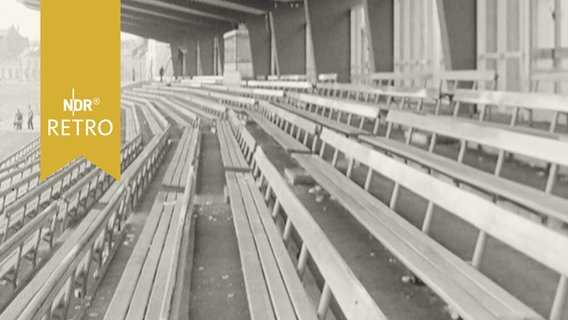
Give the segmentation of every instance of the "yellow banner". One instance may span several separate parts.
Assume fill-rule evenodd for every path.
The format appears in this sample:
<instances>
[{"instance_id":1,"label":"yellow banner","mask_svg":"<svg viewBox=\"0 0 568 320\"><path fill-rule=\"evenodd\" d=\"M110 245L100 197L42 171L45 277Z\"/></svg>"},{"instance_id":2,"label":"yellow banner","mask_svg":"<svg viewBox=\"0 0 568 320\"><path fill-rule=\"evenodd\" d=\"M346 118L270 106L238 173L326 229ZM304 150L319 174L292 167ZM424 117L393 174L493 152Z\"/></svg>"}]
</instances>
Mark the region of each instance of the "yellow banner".
<instances>
[{"instance_id":1,"label":"yellow banner","mask_svg":"<svg viewBox=\"0 0 568 320\"><path fill-rule=\"evenodd\" d=\"M121 135L120 122L120 0L81 1L75 0L47 0L41 2L41 140L40 180L44 180L75 158L82 156L115 178L120 180L120 139Z\"/></svg>"}]
</instances>

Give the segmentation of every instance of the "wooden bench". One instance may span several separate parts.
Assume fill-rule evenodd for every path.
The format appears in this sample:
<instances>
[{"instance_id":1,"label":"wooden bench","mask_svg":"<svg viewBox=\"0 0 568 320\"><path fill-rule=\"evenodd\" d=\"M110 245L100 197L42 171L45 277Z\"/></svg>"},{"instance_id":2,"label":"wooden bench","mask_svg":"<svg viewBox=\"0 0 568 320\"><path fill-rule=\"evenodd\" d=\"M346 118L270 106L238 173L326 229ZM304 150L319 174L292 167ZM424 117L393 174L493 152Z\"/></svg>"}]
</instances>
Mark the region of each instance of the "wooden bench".
<instances>
[{"instance_id":1,"label":"wooden bench","mask_svg":"<svg viewBox=\"0 0 568 320\"><path fill-rule=\"evenodd\" d=\"M492 109L497 108L503 112L505 107L513 109L509 118L509 126L512 128L520 128L529 133L533 133L538 134L547 131L553 135L557 130L557 126L560 114L568 114L568 97L564 95L560 95L539 93L530 93L495 91L457 90L453 97L453 116L458 116L460 112L460 106L463 104L475 104L479 110L478 120L486 122ZM531 128L533 115L534 112L550 113L550 119L548 128L539 129ZM528 126L518 127L521 109L528 111Z\"/></svg>"},{"instance_id":2,"label":"wooden bench","mask_svg":"<svg viewBox=\"0 0 568 320\"><path fill-rule=\"evenodd\" d=\"M142 98L149 102L155 103L163 113L173 120L176 123L182 127L191 127L196 126L201 115L187 109L181 106L181 104L175 102L170 99L163 96L153 95L155 94L144 93L139 91L136 95L139 97L138 101L145 101L140 99L141 97ZM207 117L210 115L206 115Z\"/></svg>"},{"instance_id":3,"label":"wooden bench","mask_svg":"<svg viewBox=\"0 0 568 320\"><path fill-rule=\"evenodd\" d=\"M186 183L190 168L196 161L197 154L200 147L200 134L198 129L185 129L179 141L171 163L166 170L165 174L162 181L162 185L174 188L184 188Z\"/></svg>"},{"instance_id":4,"label":"wooden bench","mask_svg":"<svg viewBox=\"0 0 568 320\"><path fill-rule=\"evenodd\" d=\"M324 282L319 301L314 301L312 308L316 310L318 319L325 319L329 309L332 296L346 319L386 319L386 317L346 263L308 211L287 184L284 179L266 156L261 148L257 148L254 158L254 175L259 177L260 186L266 184L264 191L265 200L270 202L273 197L272 217L285 216L285 226L278 240L286 245L290 242L293 229L301 240L301 246L296 268L301 277L306 271L308 256L317 267ZM273 222L268 219L264 218L265 227ZM262 213L261 217L267 215Z\"/></svg>"},{"instance_id":5,"label":"wooden bench","mask_svg":"<svg viewBox=\"0 0 568 320\"><path fill-rule=\"evenodd\" d=\"M37 209L45 206L53 200L58 198L62 192L68 188L82 176L90 171L94 166L89 162L84 159L78 159L69 164L41 183L39 183L39 173L33 174L22 180L17 189L9 189L2 193L2 204L0 207L0 219L4 219L11 220L11 215L19 218L13 221L13 223L26 217L38 213ZM28 184L26 183L32 180L36 182ZM11 225L11 223L6 224Z\"/></svg>"},{"instance_id":6,"label":"wooden bench","mask_svg":"<svg viewBox=\"0 0 568 320\"><path fill-rule=\"evenodd\" d=\"M321 129L321 125L277 106L269 102L263 101L259 101L259 106L261 114L285 132L294 137L304 145L307 147L310 142L312 147L317 141L317 137Z\"/></svg>"},{"instance_id":7,"label":"wooden bench","mask_svg":"<svg viewBox=\"0 0 568 320\"><path fill-rule=\"evenodd\" d=\"M184 194L177 192L168 192L160 191L152 208L112 298L105 315L105 319L166 319L170 312L171 301L176 280L181 285L180 279L176 279L179 251L182 235L187 219L187 212L183 211L184 206Z\"/></svg>"},{"instance_id":8,"label":"wooden bench","mask_svg":"<svg viewBox=\"0 0 568 320\"><path fill-rule=\"evenodd\" d=\"M184 131L162 181L163 188L158 194L142 231L131 255L106 313L105 319L167 319L171 313L178 312L171 309L174 292L180 288L183 280L178 277L178 265L180 261L181 250L186 250L182 244L185 232L191 227L191 210L188 210L193 194L195 180L194 161L198 152L199 130L189 128ZM185 261L180 262L185 266Z\"/></svg>"},{"instance_id":9,"label":"wooden bench","mask_svg":"<svg viewBox=\"0 0 568 320\"><path fill-rule=\"evenodd\" d=\"M256 99L248 97L244 97L239 95L235 95L231 93L227 94L228 93L223 93L211 91L209 93L209 97L216 100L231 106L239 107L244 108L252 108L256 103Z\"/></svg>"},{"instance_id":10,"label":"wooden bench","mask_svg":"<svg viewBox=\"0 0 568 320\"><path fill-rule=\"evenodd\" d=\"M568 222L568 216L564 209L568 200L551 195L557 176L559 166L568 166L568 146L566 142L469 122L462 122L456 119L447 117L428 116L401 111L392 110L387 119L390 125L396 123L408 128L406 144L410 145L414 129L424 131L432 134L429 146L429 155L424 152L418 152L416 148L399 146L377 137L364 138L363 140L377 147L390 150L395 153L404 152L410 159L447 175L457 180L502 197L520 205L560 221ZM521 184L500 178L501 173L507 152L520 156L526 156L546 163L550 165L549 175L543 192ZM468 148L468 143L473 143L498 149L498 156L493 175L484 173L462 164ZM452 164L450 159L433 154L436 144L438 135L452 138L460 141L460 148L456 163Z\"/></svg>"},{"instance_id":11,"label":"wooden bench","mask_svg":"<svg viewBox=\"0 0 568 320\"><path fill-rule=\"evenodd\" d=\"M381 87L420 87L424 88L432 75L428 73L406 72L380 72L378 73L373 73L357 76L355 82L365 84Z\"/></svg>"},{"instance_id":12,"label":"wooden bench","mask_svg":"<svg viewBox=\"0 0 568 320\"><path fill-rule=\"evenodd\" d=\"M550 84L554 85L553 91L556 92L556 86L562 83L568 82L568 71L552 70L544 70L540 71L537 71L531 74L531 91L536 92L543 90L543 84Z\"/></svg>"},{"instance_id":13,"label":"wooden bench","mask_svg":"<svg viewBox=\"0 0 568 320\"><path fill-rule=\"evenodd\" d=\"M162 160L166 149L169 125L164 132L153 137L140 154L125 171L120 182L116 181L99 201L97 206L89 212L81 222L68 236L26 286L22 288L0 315L0 319L28 319L45 317L49 318L68 318L71 296L76 290L81 293L74 298L78 311L84 313L94 294L118 247L122 242L125 221Z\"/></svg>"},{"instance_id":14,"label":"wooden bench","mask_svg":"<svg viewBox=\"0 0 568 320\"><path fill-rule=\"evenodd\" d=\"M233 134L229 124L227 121L218 121L217 124L217 135L219 140L222 159L223 165L225 170L234 171L249 171L250 169L249 165L241 152L239 148L239 144Z\"/></svg>"},{"instance_id":15,"label":"wooden bench","mask_svg":"<svg viewBox=\"0 0 568 320\"><path fill-rule=\"evenodd\" d=\"M314 307L309 303L309 299L278 230L271 218L271 214L251 175L247 173L227 172L226 178L234 225L237 237L246 290L249 303L249 312L252 319L317 319Z\"/></svg>"},{"instance_id":16,"label":"wooden bench","mask_svg":"<svg viewBox=\"0 0 568 320\"><path fill-rule=\"evenodd\" d=\"M0 191L5 190L14 184L26 177L34 173L39 171L40 167L39 166L39 160L33 162L26 166L14 170L1 175L0 176Z\"/></svg>"},{"instance_id":17,"label":"wooden bench","mask_svg":"<svg viewBox=\"0 0 568 320\"><path fill-rule=\"evenodd\" d=\"M39 152L39 137L31 141L13 153L1 160L0 161L0 169L3 169L9 166L22 159L27 158L30 154L34 153Z\"/></svg>"},{"instance_id":18,"label":"wooden bench","mask_svg":"<svg viewBox=\"0 0 568 320\"><path fill-rule=\"evenodd\" d=\"M340 132L348 136L357 136L363 134L368 134L368 132L355 127L346 123L339 122L329 118L324 117L308 111L293 107L287 104L275 102L272 102L272 104L278 107L287 111L298 115L304 118L312 121L322 126L323 127L330 128L338 132Z\"/></svg>"},{"instance_id":19,"label":"wooden bench","mask_svg":"<svg viewBox=\"0 0 568 320\"><path fill-rule=\"evenodd\" d=\"M323 118L327 110L327 115L331 120L336 114L337 122L341 122L341 119L344 114L348 115L346 121L347 125L351 125L353 116L357 116L360 120L358 128L362 130L367 119L375 123L375 127L378 127L380 113L387 110L379 105L344 99L339 99L319 96L312 94L290 92L285 95L289 98L288 102L304 110L312 112L316 114L320 113Z\"/></svg>"},{"instance_id":20,"label":"wooden bench","mask_svg":"<svg viewBox=\"0 0 568 320\"><path fill-rule=\"evenodd\" d=\"M274 89L258 88L254 88L242 87L238 85L204 85L203 88L213 91L224 92L250 98L268 99L269 100L276 99L280 99L284 97L284 90Z\"/></svg>"},{"instance_id":21,"label":"wooden bench","mask_svg":"<svg viewBox=\"0 0 568 320\"><path fill-rule=\"evenodd\" d=\"M250 80L246 81L243 81L242 86L256 88L265 88L281 90L290 91L308 92L313 90L313 84L309 82L305 81L277 81L279 80L271 81L267 81Z\"/></svg>"},{"instance_id":22,"label":"wooden bench","mask_svg":"<svg viewBox=\"0 0 568 320\"><path fill-rule=\"evenodd\" d=\"M150 90L150 92L160 94L168 94L178 99L189 103L197 109L202 109L211 115L207 117L224 118L228 108L223 104L218 102L210 97L210 93L208 90L196 89L183 89L172 87L163 87L158 90ZM241 98L246 99L247 103L251 100L247 98Z\"/></svg>"},{"instance_id":23,"label":"wooden bench","mask_svg":"<svg viewBox=\"0 0 568 320\"><path fill-rule=\"evenodd\" d=\"M438 83L434 86L429 86L439 88L441 95L451 96L456 90L460 89L483 90L494 90L497 83L497 73L493 70L452 70L450 71L444 71L433 75L433 81Z\"/></svg>"},{"instance_id":24,"label":"wooden bench","mask_svg":"<svg viewBox=\"0 0 568 320\"><path fill-rule=\"evenodd\" d=\"M295 159L343 206L379 241L408 268L444 300L449 304L451 309L464 319L544 319L477 270L484 255L487 237L498 239L510 248L521 252L528 257L561 274L559 301L554 303L554 310L562 309L564 303L565 277L568 272L568 262L561 253L568 244L568 237L562 235L504 209L487 200L449 184L419 170L406 165L370 148L325 129L320 137L324 143L320 152L323 156L326 148L334 148L334 153L331 164L316 156L294 155ZM436 206L441 208L479 229L478 238L470 265L428 236ZM348 178L352 175L354 161L359 161L369 168L367 176L369 181L374 171L395 183L389 203L384 204ZM421 231L396 213L399 192L402 187L426 200L428 204ZM335 168L339 153L345 154L350 160L345 176Z\"/></svg>"},{"instance_id":25,"label":"wooden bench","mask_svg":"<svg viewBox=\"0 0 568 320\"><path fill-rule=\"evenodd\" d=\"M252 158L256 149L257 143L254 137L250 132L243 121L239 117L234 111L230 110L228 113L228 118L230 126L235 137L248 163L252 163Z\"/></svg>"},{"instance_id":26,"label":"wooden bench","mask_svg":"<svg viewBox=\"0 0 568 320\"><path fill-rule=\"evenodd\" d=\"M153 135L158 135L164 133L164 127L162 127L161 121L157 117L152 110L154 108L149 101L145 99L141 99L132 93L129 92L124 94L124 97L132 101L136 102L138 107L139 107L143 114Z\"/></svg>"},{"instance_id":27,"label":"wooden bench","mask_svg":"<svg viewBox=\"0 0 568 320\"><path fill-rule=\"evenodd\" d=\"M249 112L250 119L251 117L257 125L270 136L288 152L293 153L311 153L310 149L284 131L264 117L257 113Z\"/></svg>"},{"instance_id":28,"label":"wooden bench","mask_svg":"<svg viewBox=\"0 0 568 320\"><path fill-rule=\"evenodd\" d=\"M3 174L8 174L14 170L18 170L29 165L29 164L34 162L39 161L39 156L40 152L39 147L37 147L29 153L14 160L10 160L11 162L10 164L6 165L2 168L0 170L0 175Z\"/></svg>"}]
</instances>

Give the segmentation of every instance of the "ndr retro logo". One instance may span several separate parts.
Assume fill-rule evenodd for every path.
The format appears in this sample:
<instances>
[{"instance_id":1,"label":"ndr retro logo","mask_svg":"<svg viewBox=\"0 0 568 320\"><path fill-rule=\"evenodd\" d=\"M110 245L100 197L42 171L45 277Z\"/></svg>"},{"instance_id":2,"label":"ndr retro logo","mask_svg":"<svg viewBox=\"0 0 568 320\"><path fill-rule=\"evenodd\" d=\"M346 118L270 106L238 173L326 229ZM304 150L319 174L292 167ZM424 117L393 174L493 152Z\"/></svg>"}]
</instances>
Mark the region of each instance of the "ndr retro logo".
<instances>
[{"instance_id":1,"label":"ndr retro logo","mask_svg":"<svg viewBox=\"0 0 568 320\"><path fill-rule=\"evenodd\" d=\"M48 119L48 136L109 136L113 131L113 123L108 119L103 119L99 121L85 117L81 119L75 119L75 113L92 113L94 108L100 105L101 102L99 98L88 99L86 98L80 99L75 97L75 89L73 88L71 92L71 99L63 99L63 111L70 113L72 118L64 119Z\"/></svg>"}]
</instances>

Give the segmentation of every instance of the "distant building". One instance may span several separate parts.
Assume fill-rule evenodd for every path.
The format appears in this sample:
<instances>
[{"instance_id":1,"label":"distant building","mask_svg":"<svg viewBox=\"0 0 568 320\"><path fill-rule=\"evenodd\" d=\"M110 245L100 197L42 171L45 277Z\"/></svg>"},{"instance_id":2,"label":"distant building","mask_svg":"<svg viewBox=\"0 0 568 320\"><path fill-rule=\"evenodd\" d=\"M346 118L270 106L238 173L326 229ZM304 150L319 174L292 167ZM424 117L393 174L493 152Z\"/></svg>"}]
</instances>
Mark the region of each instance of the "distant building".
<instances>
[{"instance_id":1,"label":"distant building","mask_svg":"<svg viewBox=\"0 0 568 320\"><path fill-rule=\"evenodd\" d=\"M27 38L21 36L18 29L14 26L9 27L11 28L0 30L0 81L19 81L24 80L24 72L22 67L21 56L29 47L29 42ZM39 64L39 52L37 58L38 61L34 61L33 64L37 63ZM30 64L30 60L26 58L26 65Z\"/></svg>"},{"instance_id":2,"label":"distant building","mask_svg":"<svg viewBox=\"0 0 568 320\"><path fill-rule=\"evenodd\" d=\"M21 73L20 73L22 81L40 81L40 49L39 45L35 45L27 48L24 52L20 54L19 58L20 66Z\"/></svg>"},{"instance_id":3,"label":"distant building","mask_svg":"<svg viewBox=\"0 0 568 320\"><path fill-rule=\"evenodd\" d=\"M125 82L146 80L150 78L148 75L149 71L146 65L146 54L148 50L147 39L132 39L130 40L123 40L121 43L121 81Z\"/></svg>"}]
</instances>

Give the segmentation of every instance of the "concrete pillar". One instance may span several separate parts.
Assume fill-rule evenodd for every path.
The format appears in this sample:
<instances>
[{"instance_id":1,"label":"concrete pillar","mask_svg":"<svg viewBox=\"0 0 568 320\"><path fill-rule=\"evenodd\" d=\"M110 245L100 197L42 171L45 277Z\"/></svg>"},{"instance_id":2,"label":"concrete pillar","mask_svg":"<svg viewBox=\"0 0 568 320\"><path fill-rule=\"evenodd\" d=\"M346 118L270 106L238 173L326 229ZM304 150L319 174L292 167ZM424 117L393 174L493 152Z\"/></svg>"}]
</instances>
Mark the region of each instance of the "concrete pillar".
<instances>
[{"instance_id":1,"label":"concrete pillar","mask_svg":"<svg viewBox=\"0 0 568 320\"><path fill-rule=\"evenodd\" d=\"M361 3L361 0L303 0L306 7L306 17L310 26L316 72L319 74L324 73L337 73L339 82L350 82L350 10L353 6Z\"/></svg>"},{"instance_id":2,"label":"concrete pillar","mask_svg":"<svg viewBox=\"0 0 568 320\"><path fill-rule=\"evenodd\" d=\"M456 1L454 0L438 0L437 3L440 25L442 42L442 46L446 48L444 53L449 56L449 65L452 70L466 69L476 69L477 38L476 27L476 0L470 0Z\"/></svg>"},{"instance_id":3,"label":"concrete pillar","mask_svg":"<svg viewBox=\"0 0 568 320\"><path fill-rule=\"evenodd\" d=\"M193 76L197 75L197 40L194 38L188 37L183 40L182 50L186 51L185 58L185 75L189 77L189 76Z\"/></svg>"},{"instance_id":4,"label":"concrete pillar","mask_svg":"<svg viewBox=\"0 0 568 320\"><path fill-rule=\"evenodd\" d=\"M272 24L274 28L274 32L279 69L281 75L294 74L306 74L306 32L305 34L306 20L304 5L280 5L272 10Z\"/></svg>"},{"instance_id":5,"label":"concrete pillar","mask_svg":"<svg viewBox=\"0 0 568 320\"><path fill-rule=\"evenodd\" d=\"M393 0L366 0L367 4L367 15L369 24L370 40L372 47L372 57L374 60L375 72L394 71L394 13L393 11L394 7Z\"/></svg>"},{"instance_id":6,"label":"concrete pillar","mask_svg":"<svg viewBox=\"0 0 568 320\"><path fill-rule=\"evenodd\" d=\"M249 34L254 76L265 76L270 74L270 56L271 52L270 47L270 28L267 14L251 17L246 23Z\"/></svg>"},{"instance_id":7,"label":"concrete pillar","mask_svg":"<svg viewBox=\"0 0 568 320\"><path fill-rule=\"evenodd\" d=\"M223 75L224 67L224 40L223 35L218 35L217 38L217 54L218 63L220 68L217 69L217 74L219 75Z\"/></svg>"},{"instance_id":8,"label":"concrete pillar","mask_svg":"<svg viewBox=\"0 0 568 320\"><path fill-rule=\"evenodd\" d=\"M175 43L170 43L171 56L172 60L172 64L174 75L175 77L179 77L183 75L183 55L180 50L179 45Z\"/></svg>"},{"instance_id":9,"label":"concrete pillar","mask_svg":"<svg viewBox=\"0 0 568 320\"><path fill-rule=\"evenodd\" d=\"M214 55L214 40L213 36L198 40L199 41L201 68L204 75L213 75Z\"/></svg>"}]
</instances>

